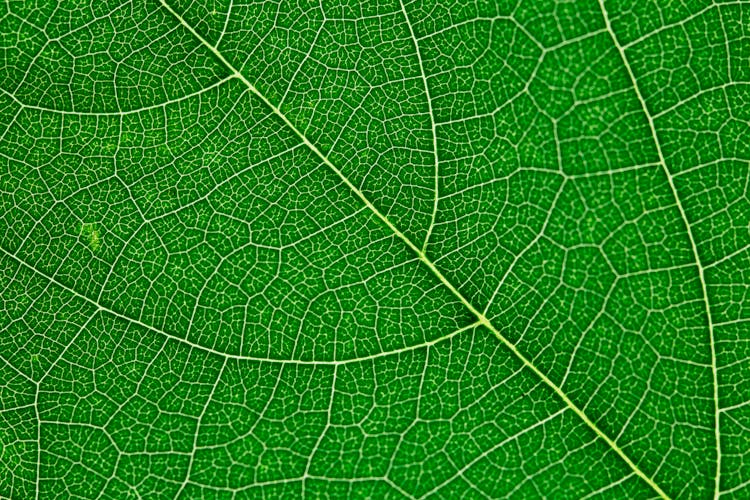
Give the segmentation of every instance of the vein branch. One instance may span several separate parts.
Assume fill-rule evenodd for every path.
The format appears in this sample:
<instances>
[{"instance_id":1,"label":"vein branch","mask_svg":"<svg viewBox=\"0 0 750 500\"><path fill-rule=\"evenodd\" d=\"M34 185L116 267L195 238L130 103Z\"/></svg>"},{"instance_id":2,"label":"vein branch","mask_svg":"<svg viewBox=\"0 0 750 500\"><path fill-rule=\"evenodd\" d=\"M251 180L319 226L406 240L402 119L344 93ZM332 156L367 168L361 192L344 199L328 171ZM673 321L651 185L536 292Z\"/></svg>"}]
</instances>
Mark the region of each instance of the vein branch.
<instances>
[{"instance_id":1,"label":"vein branch","mask_svg":"<svg viewBox=\"0 0 750 500\"><path fill-rule=\"evenodd\" d=\"M432 99L422 58L418 40L415 34L403 0L399 0L400 6L412 39L419 64L421 77L424 86L432 135L432 142L434 165L434 184L433 188L434 192L433 206L431 219L421 250L425 253L435 224L438 207L439 193L439 162L437 140L436 119L432 107Z\"/></svg>"},{"instance_id":2,"label":"vein branch","mask_svg":"<svg viewBox=\"0 0 750 500\"><path fill-rule=\"evenodd\" d=\"M459 328L439 337L426 341L387 351L382 351L359 357L331 361L296 359L281 359L239 354L233 354L212 349L193 342L186 337L182 337L161 329L108 307L100 302L100 298L95 300L81 293L57 279L54 274L48 274L38 269L11 252L0 246L0 255L4 255L13 260L23 267L42 277L61 289L96 308L92 316L86 321L87 325L99 311L146 330L184 344L192 348L228 359L232 359L265 363L307 365L329 365L334 366L358 363L408 352L445 342L467 330L477 327L482 323L477 321ZM33 383L40 383L48 374L52 368L48 369L39 381L35 381L28 375L20 371L3 358L0 359L9 366L21 376ZM68 350L76 340L75 337L64 349ZM56 358L55 364L62 358L64 353ZM77 335L85 329L85 324Z\"/></svg>"}]
</instances>

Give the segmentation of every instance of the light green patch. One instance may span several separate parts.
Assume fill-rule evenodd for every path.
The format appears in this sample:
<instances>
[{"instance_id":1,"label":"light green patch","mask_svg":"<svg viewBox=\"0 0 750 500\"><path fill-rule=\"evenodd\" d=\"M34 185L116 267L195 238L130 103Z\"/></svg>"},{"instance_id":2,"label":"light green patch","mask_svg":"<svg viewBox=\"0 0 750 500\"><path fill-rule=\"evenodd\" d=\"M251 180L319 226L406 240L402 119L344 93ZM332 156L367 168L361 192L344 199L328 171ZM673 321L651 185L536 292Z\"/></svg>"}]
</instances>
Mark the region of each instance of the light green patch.
<instances>
[{"instance_id":1,"label":"light green patch","mask_svg":"<svg viewBox=\"0 0 750 500\"><path fill-rule=\"evenodd\" d=\"M97 223L81 223L80 235L92 251L95 252L99 250L101 246L101 239L100 232L96 224Z\"/></svg>"}]
</instances>

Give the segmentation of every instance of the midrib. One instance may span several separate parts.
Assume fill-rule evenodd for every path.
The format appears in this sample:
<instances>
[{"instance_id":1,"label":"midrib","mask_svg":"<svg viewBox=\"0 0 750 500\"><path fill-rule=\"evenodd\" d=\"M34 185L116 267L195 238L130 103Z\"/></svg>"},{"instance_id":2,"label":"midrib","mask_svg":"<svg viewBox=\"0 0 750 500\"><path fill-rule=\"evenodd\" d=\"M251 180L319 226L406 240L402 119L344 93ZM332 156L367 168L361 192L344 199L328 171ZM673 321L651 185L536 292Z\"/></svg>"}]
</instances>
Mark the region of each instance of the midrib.
<instances>
[{"instance_id":1,"label":"midrib","mask_svg":"<svg viewBox=\"0 0 750 500\"><path fill-rule=\"evenodd\" d=\"M478 322L487 328L529 369L557 394L568 407L581 418L588 427L614 450L636 474L648 484L662 498L669 498L664 491L629 458L613 439L606 435L564 392L522 353L495 327L485 315L470 303L452 283L448 280L428 257L424 251L414 243L387 218L319 149L271 102L231 63L211 44L201 35L177 12L164 0L159 1L179 22L186 29L218 58L230 71L232 75L244 83L252 93L264 103L312 151L321 159L361 201L377 217L418 256L419 260L441 281L478 320Z\"/></svg>"}]
</instances>

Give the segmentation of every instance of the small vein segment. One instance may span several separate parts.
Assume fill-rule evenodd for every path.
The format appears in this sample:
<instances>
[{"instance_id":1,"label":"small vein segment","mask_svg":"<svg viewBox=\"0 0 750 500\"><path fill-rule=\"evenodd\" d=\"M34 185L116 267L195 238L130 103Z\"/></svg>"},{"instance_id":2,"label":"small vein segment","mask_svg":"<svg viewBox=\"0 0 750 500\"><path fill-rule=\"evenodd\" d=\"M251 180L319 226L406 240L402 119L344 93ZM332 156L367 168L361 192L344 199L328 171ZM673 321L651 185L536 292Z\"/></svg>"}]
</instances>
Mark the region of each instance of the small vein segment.
<instances>
[{"instance_id":1,"label":"small vein segment","mask_svg":"<svg viewBox=\"0 0 750 500\"><path fill-rule=\"evenodd\" d=\"M201 35L177 12L164 0L159 0L163 7L167 10L201 43L210 50L217 59L229 69L236 78L243 82L254 95L258 98L314 153L320 158L362 202L378 218L417 255L419 259L458 299L471 313L475 315L479 322L494 334L523 364L543 381L574 413L578 415L591 430L611 447L635 473L643 480L663 499L669 498L665 492L631 460L614 440L608 436L563 392L561 388L542 372L499 331L482 312L472 305L440 271L421 249L402 232L381 212L372 203L305 135L236 68L211 44Z\"/></svg>"}]
</instances>

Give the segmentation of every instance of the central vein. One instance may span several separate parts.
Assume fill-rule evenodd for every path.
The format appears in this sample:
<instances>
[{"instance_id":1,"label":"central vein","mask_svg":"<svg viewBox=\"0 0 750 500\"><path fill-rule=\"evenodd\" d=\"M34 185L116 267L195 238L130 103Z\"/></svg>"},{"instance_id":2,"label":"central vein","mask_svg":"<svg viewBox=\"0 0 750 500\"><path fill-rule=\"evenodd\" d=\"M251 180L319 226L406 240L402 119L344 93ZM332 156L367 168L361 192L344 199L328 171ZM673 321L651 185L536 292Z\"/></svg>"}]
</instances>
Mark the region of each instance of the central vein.
<instances>
[{"instance_id":1,"label":"central vein","mask_svg":"<svg viewBox=\"0 0 750 500\"><path fill-rule=\"evenodd\" d=\"M243 82L253 94L261 100L311 150L316 154L367 207L377 217L418 256L419 260L451 291L470 312L476 316L479 322L488 329L529 369L560 397L565 404L584 421L586 425L592 429L597 436L603 440L623 459L636 475L642 479L662 498L669 498L664 491L633 462L616 442L608 436L563 392L561 388L542 372L499 331L482 312L472 305L454 285L446 278L425 253L389 220L326 156L271 102L237 69L211 44L201 35L177 12L164 0L160 0L161 4L194 36L218 58L231 72L233 76Z\"/></svg>"}]
</instances>

